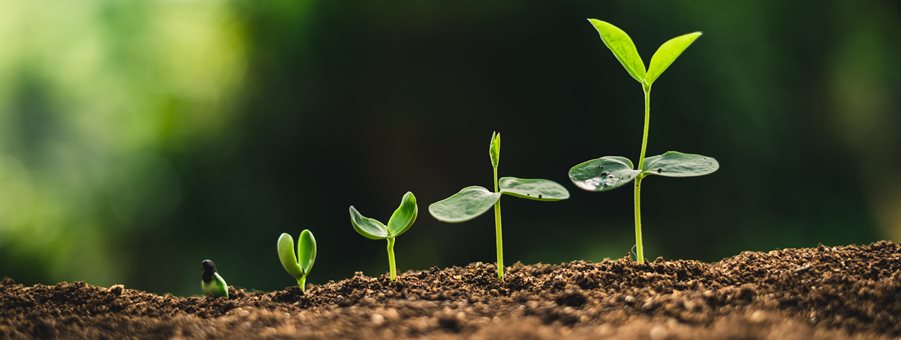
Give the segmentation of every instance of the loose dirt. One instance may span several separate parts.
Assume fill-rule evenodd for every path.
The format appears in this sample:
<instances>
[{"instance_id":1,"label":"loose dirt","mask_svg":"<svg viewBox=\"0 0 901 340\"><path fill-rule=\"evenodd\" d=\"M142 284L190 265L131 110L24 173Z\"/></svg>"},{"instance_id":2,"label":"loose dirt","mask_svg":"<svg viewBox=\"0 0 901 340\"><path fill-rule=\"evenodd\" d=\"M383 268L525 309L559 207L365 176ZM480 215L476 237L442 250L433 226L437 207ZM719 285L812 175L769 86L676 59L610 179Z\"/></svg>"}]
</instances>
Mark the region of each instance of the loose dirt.
<instances>
[{"instance_id":1,"label":"loose dirt","mask_svg":"<svg viewBox=\"0 0 901 340\"><path fill-rule=\"evenodd\" d=\"M273 292L257 292L231 288L231 299L158 295L117 286L99 287L79 282L25 287L8 278L0 282L0 338L243 338L398 339L406 338L549 339L645 338L650 339L708 338L775 339L848 338L899 338L901 329L901 245L884 241L868 245L748 252L714 263L659 259L641 266L627 259L607 260L595 263L579 261L555 265L512 265L504 282L498 281L492 264L476 263L463 267L406 272L396 282L359 275L343 280L310 287L305 294L295 287Z\"/></svg>"}]
</instances>

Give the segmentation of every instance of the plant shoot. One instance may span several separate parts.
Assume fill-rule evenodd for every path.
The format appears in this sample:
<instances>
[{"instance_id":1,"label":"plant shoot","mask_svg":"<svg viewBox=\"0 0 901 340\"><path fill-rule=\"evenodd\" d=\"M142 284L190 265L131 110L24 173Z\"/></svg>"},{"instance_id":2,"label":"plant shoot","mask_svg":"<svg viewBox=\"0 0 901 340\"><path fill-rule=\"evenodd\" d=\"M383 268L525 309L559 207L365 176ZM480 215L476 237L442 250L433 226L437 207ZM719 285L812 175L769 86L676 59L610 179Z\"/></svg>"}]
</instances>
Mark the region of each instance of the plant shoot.
<instances>
[{"instance_id":1,"label":"plant shoot","mask_svg":"<svg viewBox=\"0 0 901 340\"><path fill-rule=\"evenodd\" d=\"M202 261L202 276L201 287L204 294L212 296L221 296L227 298L229 297L228 290L228 286L224 279L217 273L216 264L211 260L207 259Z\"/></svg>"},{"instance_id":2,"label":"plant shoot","mask_svg":"<svg viewBox=\"0 0 901 340\"><path fill-rule=\"evenodd\" d=\"M602 41L607 46L633 79L641 84L644 94L644 124L641 148L637 167L633 169L633 164L628 158L617 156L606 156L581 163L571 168L569 174L571 181L579 188L590 191L608 191L634 181L634 210L636 247L636 257L639 264L644 262L641 225L640 204L640 192L642 180L651 175L670 177L689 177L706 175L715 172L719 167L718 162L713 158L700 155L669 151L661 155L646 157L650 118L650 97L652 85L658 78L693 41L701 36L701 32L688 33L671 39L661 45L652 57L647 69L630 37L623 31L612 24L595 19L588 20L599 33Z\"/></svg>"},{"instance_id":3,"label":"plant shoot","mask_svg":"<svg viewBox=\"0 0 901 340\"><path fill-rule=\"evenodd\" d=\"M492 191L480 186L473 186L465 187L457 193L443 200L434 203L429 206L429 213L439 221L451 223L465 222L481 215L493 207L495 218L495 228L497 259L497 275L499 280L504 281L504 272L501 209L500 198L504 195L539 201L557 201L569 198L569 193L561 184L545 179L527 179L512 177L505 177L498 179L498 170L501 140L500 133L494 132L489 145L489 154L493 172L493 178L494 190Z\"/></svg>"},{"instance_id":4,"label":"plant shoot","mask_svg":"<svg viewBox=\"0 0 901 340\"><path fill-rule=\"evenodd\" d=\"M403 197L399 207L394 212L389 219L387 226L376 219L366 217L361 214L352 205L349 208L351 223L355 231L364 237L375 240L387 240L387 249L389 266L390 280L395 282L396 278L396 269L394 249L395 239L412 227L418 215L418 208L415 197L411 192L407 192Z\"/></svg>"},{"instance_id":5,"label":"plant shoot","mask_svg":"<svg viewBox=\"0 0 901 340\"><path fill-rule=\"evenodd\" d=\"M308 229L304 229L299 236L296 246L297 250L296 255L294 250L295 244L292 236L286 233L282 233L277 242L277 250L280 261L283 267L296 281L301 290L305 292L306 284L306 279L315 261L317 250L316 240L312 233Z\"/></svg>"}]
</instances>

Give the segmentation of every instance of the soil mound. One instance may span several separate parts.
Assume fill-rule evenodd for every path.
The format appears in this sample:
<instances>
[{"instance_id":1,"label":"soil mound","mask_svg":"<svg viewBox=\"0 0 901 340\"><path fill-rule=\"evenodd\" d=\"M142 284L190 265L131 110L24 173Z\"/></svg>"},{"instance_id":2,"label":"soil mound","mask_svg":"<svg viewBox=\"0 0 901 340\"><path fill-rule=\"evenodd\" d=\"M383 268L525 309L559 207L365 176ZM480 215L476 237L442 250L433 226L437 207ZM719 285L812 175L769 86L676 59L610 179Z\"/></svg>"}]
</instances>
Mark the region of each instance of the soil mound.
<instances>
[{"instance_id":1,"label":"soil mound","mask_svg":"<svg viewBox=\"0 0 901 340\"><path fill-rule=\"evenodd\" d=\"M694 261L660 259L641 265L625 259L560 264L512 265L505 282L498 281L492 264L476 263L463 267L406 272L395 281L358 275L341 281L312 286L305 294L295 287L273 292L254 292L231 288L231 298L181 297L148 293L120 286L98 287L79 282L25 287L8 278L0 282L0 338L323 338L434 338L517 339L600 338L604 337L666 339L693 338L742 338L797 339L824 338L901 338L901 245L884 241L868 245L748 252L711 264Z\"/></svg>"}]
</instances>

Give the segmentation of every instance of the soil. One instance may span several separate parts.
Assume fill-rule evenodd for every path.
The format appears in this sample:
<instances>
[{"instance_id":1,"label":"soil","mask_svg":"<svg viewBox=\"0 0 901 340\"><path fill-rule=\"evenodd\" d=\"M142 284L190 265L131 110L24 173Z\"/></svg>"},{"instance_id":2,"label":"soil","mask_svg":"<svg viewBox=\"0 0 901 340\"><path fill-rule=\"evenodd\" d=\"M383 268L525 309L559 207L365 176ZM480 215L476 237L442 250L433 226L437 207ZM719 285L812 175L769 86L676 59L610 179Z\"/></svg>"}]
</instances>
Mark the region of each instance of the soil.
<instances>
[{"instance_id":1,"label":"soil","mask_svg":"<svg viewBox=\"0 0 901 340\"><path fill-rule=\"evenodd\" d=\"M504 283L497 280L493 264L476 263L463 267L408 272L399 276L397 282L359 275L336 282L310 286L305 294L295 287L273 292L258 292L231 288L231 298L185 297L151 294L117 285L106 288L78 282L25 287L8 278L0 282L0 338L313 338L332 339L469 338L480 339L637 338L660 339L698 338L785 339L833 338L901 338L901 245L885 241L867 245L778 250L767 252L745 252L715 263L660 259L641 265L626 259L606 260L596 263L579 261L555 265L512 265Z\"/></svg>"}]
</instances>

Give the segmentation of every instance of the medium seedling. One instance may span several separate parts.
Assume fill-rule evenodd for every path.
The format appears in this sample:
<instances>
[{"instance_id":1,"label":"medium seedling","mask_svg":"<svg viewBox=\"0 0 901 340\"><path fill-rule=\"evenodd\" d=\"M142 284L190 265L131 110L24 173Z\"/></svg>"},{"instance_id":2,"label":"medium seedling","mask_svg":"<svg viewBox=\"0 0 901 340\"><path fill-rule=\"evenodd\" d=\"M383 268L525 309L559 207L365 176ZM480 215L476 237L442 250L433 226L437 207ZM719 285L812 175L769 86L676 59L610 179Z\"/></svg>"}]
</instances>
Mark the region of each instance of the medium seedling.
<instances>
[{"instance_id":1,"label":"medium seedling","mask_svg":"<svg viewBox=\"0 0 901 340\"><path fill-rule=\"evenodd\" d=\"M214 296L221 296L227 298L229 297L228 290L228 286L224 279L217 273L216 266L212 260L207 259L202 261L202 277L201 286L203 294Z\"/></svg>"},{"instance_id":2,"label":"medium seedling","mask_svg":"<svg viewBox=\"0 0 901 340\"><path fill-rule=\"evenodd\" d=\"M429 206L429 211L433 217L443 222L456 223L468 221L485 213L493 206L495 215L497 263L497 271L498 279L504 280L501 210L500 200L501 196L505 195L539 201L557 201L569 198L569 193L564 187L557 183L546 179L527 179L512 177L505 177L498 179L498 170L501 140L500 133L493 132L489 148L489 154L493 170L494 192L480 186L471 186L463 188L457 193L443 200L434 203Z\"/></svg>"},{"instance_id":3,"label":"medium seedling","mask_svg":"<svg viewBox=\"0 0 901 340\"><path fill-rule=\"evenodd\" d=\"M395 239L412 227L418 215L418 208L415 197L411 192L407 192L403 197L399 207L394 212L389 219L387 226L376 219L366 217L361 214L352 205L349 208L351 223L356 231L361 235L367 238L375 240L387 239L387 249L389 265L390 281L396 281L396 269L394 249Z\"/></svg>"},{"instance_id":4,"label":"medium seedling","mask_svg":"<svg viewBox=\"0 0 901 340\"><path fill-rule=\"evenodd\" d=\"M653 56L647 69L630 37L623 31L612 24L595 19L589 19L590 23L595 27L604 43L631 76L641 84L644 94L644 125L641 149L637 168L633 169L633 164L628 158L617 156L607 156L580 163L570 169L569 176L573 183L584 190L593 191L608 191L634 181L634 205L636 248L637 261L642 264L644 260L641 227L640 204L640 189L643 178L652 175L671 177L689 177L706 175L715 172L719 167L718 162L713 158L700 155L669 151L664 154L645 158L649 129L651 87L654 82L692 42L700 36L701 32L688 33L671 39L660 46Z\"/></svg>"},{"instance_id":5,"label":"medium seedling","mask_svg":"<svg viewBox=\"0 0 901 340\"><path fill-rule=\"evenodd\" d=\"M293 238L288 233L282 233L277 242L277 250L280 261L285 270L296 280L299 287L304 291L306 286L306 279L315 261L317 250L316 241L312 233L308 229L304 229L299 236L297 244L297 252L295 255L294 246L295 246Z\"/></svg>"}]
</instances>

